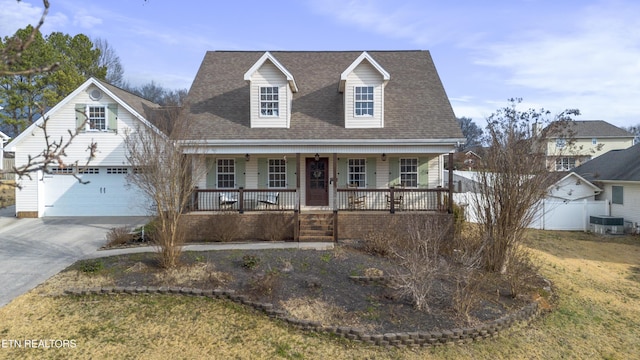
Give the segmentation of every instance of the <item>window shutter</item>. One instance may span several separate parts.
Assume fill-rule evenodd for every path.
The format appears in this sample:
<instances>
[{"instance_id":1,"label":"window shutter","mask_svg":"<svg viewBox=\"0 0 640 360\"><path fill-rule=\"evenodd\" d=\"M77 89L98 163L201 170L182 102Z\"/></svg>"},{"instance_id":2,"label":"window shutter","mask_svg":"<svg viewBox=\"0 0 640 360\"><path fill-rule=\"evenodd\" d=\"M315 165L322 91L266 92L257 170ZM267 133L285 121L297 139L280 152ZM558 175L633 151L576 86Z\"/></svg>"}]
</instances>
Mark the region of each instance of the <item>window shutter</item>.
<instances>
[{"instance_id":1,"label":"window shutter","mask_svg":"<svg viewBox=\"0 0 640 360\"><path fill-rule=\"evenodd\" d=\"M260 189L269 187L268 186L268 159L264 158L258 158L258 188Z\"/></svg>"},{"instance_id":2,"label":"window shutter","mask_svg":"<svg viewBox=\"0 0 640 360\"><path fill-rule=\"evenodd\" d=\"M344 158L339 158L337 163L337 167L338 175L337 173L338 183L338 187L343 188L347 187L348 183L348 159L343 157Z\"/></svg>"},{"instance_id":3,"label":"window shutter","mask_svg":"<svg viewBox=\"0 0 640 360\"><path fill-rule=\"evenodd\" d=\"M395 186L400 185L399 163L399 158L395 157L391 157L390 159L389 157L389 174L390 172L389 181L389 186Z\"/></svg>"},{"instance_id":4,"label":"window shutter","mask_svg":"<svg viewBox=\"0 0 640 360\"><path fill-rule=\"evenodd\" d=\"M377 185L376 184L376 157L366 158L366 172L367 188L371 188L375 189Z\"/></svg>"},{"instance_id":5,"label":"window shutter","mask_svg":"<svg viewBox=\"0 0 640 360\"><path fill-rule=\"evenodd\" d=\"M429 183L428 172L428 166L429 158L424 157L420 157L419 159L418 157L418 187L424 188L428 187Z\"/></svg>"},{"instance_id":6,"label":"window shutter","mask_svg":"<svg viewBox=\"0 0 640 360\"><path fill-rule=\"evenodd\" d=\"M245 188L245 177L246 161L244 157L240 157L235 159L235 170L236 188L242 187Z\"/></svg>"},{"instance_id":7,"label":"window shutter","mask_svg":"<svg viewBox=\"0 0 640 360\"><path fill-rule=\"evenodd\" d=\"M207 159L206 164L207 167L206 186L207 189L214 189L217 187L216 184L216 172L217 170L216 163L215 159Z\"/></svg>"},{"instance_id":8,"label":"window shutter","mask_svg":"<svg viewBox=\"0 0 640 360\"><path fill-rule=\"evenodd\" d=\"M296 187L296 165L295 161L287 161L286 164L287 188L291 189L295 189Z\"/></svg>"},{"instance_id":9,"label":"window shutter","mask_svg":"<svg viewBox=\"0 0 640 360\"><path fill-rule=\"evenodd\" d=\"M118 105L115 103L111 103L107 105L108 113L108 129L110 130L117 131L117 125Z\"/></svg>"},{"instance_id":10,"label":"window shutter","mask_svg":"<svg viewBox=\"0 0 640 360\"><path fill-rule=\"evenodd\" d=\"M76 129L81 128L81 130L84 130L85 128L84 124L87 119L85 111L86 111L86 105L84 104L76 104L75 107L76 125Z\"/></svg>"}]
</instances>

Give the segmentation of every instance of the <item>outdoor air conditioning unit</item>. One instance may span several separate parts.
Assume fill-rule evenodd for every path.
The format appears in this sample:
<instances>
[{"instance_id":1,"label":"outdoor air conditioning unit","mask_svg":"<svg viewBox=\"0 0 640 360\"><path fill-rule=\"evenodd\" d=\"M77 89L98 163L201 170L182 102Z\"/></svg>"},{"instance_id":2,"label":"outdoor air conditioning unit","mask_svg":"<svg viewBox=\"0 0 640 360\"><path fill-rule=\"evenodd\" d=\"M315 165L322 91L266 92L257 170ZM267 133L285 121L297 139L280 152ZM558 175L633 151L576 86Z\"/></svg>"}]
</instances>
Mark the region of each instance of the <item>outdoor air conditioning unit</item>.
<instances>
[{"instance_id":1,"label":"outdoor air conditioning unit","mask_svg":"<svg viewBox=\"0 0 640 360\"><path fill-rule=\"evenodd\" d=\"M601 215L597 216L590 216L590 230L595 233L600 234L624 234L624 219L621 217L616 217L610 216Z\"/></svg>"}]
</instances>

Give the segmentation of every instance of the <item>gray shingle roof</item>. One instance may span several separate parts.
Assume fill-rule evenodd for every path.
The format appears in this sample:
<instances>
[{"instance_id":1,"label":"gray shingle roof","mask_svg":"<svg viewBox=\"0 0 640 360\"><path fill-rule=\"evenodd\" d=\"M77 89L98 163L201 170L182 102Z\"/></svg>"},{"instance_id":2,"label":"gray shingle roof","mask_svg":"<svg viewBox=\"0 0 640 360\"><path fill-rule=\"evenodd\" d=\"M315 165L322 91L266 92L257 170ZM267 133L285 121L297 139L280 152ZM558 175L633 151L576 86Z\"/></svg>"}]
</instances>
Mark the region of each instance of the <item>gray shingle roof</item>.
<instances>
[{"instance_id":1,"label":"gray shingle roof","mask_svg":"<svg viewBox=\"0 0 640 360\"><path fill-rule=\"evenodd\" d=\"M609 180L626 181L640 181L640 143L623 150L612 150L585 163L573 170L589 181L605 181Z\"/></svg>"},{"instance_id":2,"label":"gray shingle roof","mask_svg":"<svg viewBox=\"0 0 640 360\"><path fill-rule=\"evenodd\" d=\"M620 137L634 138L633 134L602 120L585 120L583 121L572 121L568 123L568 129L574 138L591 138Z\"/></svg>"},{"instance_id":3,"label":"gray shingle roof","mask_svg":"<svg viewBox=\"0 0 640 360\"><path fill-rule=\"evenodd\" d=\"M359 51L341 52L297 52L275 51L271 53L294 77L300 91L293 94L291 124L289 129L251 129L250 124L250 103L249 84L242 79L244 74L265 52L245 52L213 51L206 54L187 97L187 105L183 115L194 124L189 138L231 140L240 139L447 139L463 137L444 89L428 51L373 51L368 53L392 76L384 92L384 129L345 129L343 95L337 91L341 74L363 52Z\"/></svg>"},{"instance_id":4,"label":"gray shingle roof","mask_svg":"<svg viewBox=\"0 0 640 360\"><path fill-rule=\"evenodd\" d=\"M137 112L148 120L150 120L158 109L161 106L150 101L103 81L96 79L99 82L115 95L130 106Z\"/></svg>"}]
</instances>

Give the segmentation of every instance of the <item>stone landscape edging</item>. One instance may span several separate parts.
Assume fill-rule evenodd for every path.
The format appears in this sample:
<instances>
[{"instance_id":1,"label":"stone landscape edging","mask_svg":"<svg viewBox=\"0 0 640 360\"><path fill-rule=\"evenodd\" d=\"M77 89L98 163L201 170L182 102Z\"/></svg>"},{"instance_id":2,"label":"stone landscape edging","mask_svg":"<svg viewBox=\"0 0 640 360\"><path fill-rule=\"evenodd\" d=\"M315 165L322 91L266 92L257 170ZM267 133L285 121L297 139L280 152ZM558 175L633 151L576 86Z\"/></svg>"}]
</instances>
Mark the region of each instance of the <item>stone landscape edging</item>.
<instances>
[{"instance_id":1,"label":"stone landscape edging","mask_svg":"<svg viewBox=\"0 0 640 360\"><path fill-rule=\"evenodd\" d=\"M537 302L533 301L519 310L492 321L470 327L456 328L449 330L388 333L380 334L373 334L361 329L341 326L326 326L317 321L303 320L288 316L284 310L275 309L272 303L263 303L250 301L247 296L238 294L233 290L204 290L196 288L178 287L122 287L117 286L82 289L68 289L63 292L68 295L148 294L174 294L205 297L229 300L252 307L267 314L269 317L279 319L302 331L326 332L352 341L376 346L405 348L410 347L432 347L446 345L463 344L497 336L500 332L508 329L517 324L527 324L541 313Z\"/></svg>"}]
</instances>

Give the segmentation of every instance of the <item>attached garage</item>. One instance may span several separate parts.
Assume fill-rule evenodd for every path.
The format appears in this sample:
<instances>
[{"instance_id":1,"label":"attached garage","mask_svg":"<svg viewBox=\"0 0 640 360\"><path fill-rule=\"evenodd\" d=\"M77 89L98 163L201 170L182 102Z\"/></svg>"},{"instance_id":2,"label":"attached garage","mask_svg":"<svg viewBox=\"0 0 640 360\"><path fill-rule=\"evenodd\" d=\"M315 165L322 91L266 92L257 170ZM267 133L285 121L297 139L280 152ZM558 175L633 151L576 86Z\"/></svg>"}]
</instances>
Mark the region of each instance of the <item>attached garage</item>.
<instances>
[{"instance_id":1,"label":"attached garage","mask_svg":"<svg viewBox=\"0 0 640 360\"><path fill-rule=\"evenodd\" d=\"M33 168L33 175L17 179L17 186L15 208L17 217L90 216L148 216L152 214L151 201L134 186L128 183L127 176L133 169L127 157L126 141L128 134L138 131L160 131L148 120L156 117L162 110L159 105L96 79L91 78L53 107L10 143L9 150L15 152L15 163L17 167L26 166ZM46 167L46 171L40 168L39 164Z\"/></svg>"},{"instance_id":2,"label":"attached garage","mask_svg":"<svg viewBox=\"0 0 640 360\"><path fill-rule=\"evenodd\" d=\"M149 215L150 202L145 195L127 182L126 175L131 171L131 167L90 167L78 169L68 168L54 168L43 177L44 209L43 216L47 217L54 216L142 216ZM81 179L83 183L73 176L74 172Z\"/></svg>"}]
</instances>

